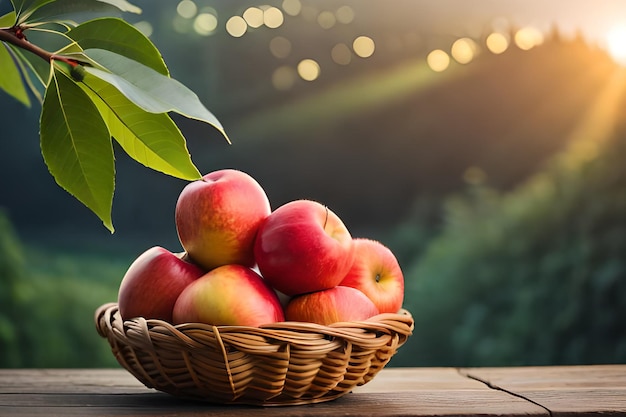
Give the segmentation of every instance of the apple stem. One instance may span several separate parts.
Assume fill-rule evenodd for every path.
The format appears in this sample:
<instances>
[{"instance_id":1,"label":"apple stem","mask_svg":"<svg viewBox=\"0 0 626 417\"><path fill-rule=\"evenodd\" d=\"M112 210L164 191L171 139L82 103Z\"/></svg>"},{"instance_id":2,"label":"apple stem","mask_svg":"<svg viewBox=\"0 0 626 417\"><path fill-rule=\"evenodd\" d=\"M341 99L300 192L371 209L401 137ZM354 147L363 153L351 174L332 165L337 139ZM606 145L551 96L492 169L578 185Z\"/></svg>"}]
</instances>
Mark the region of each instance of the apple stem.
<instances>
[{"instance_id":1,"label":"apple stem","mask_svg":"<svg viewBox=\"0 0 626 417\"><path fill-rule=\"evenodd\" d=\"M381 275L377 273L375 277L375 281L378 283L379 281L380 283Z\"/></svg>"},{"instance_id":2,"label":"apple stem","mask_svg":"<svg viewBox=\"0 0 626 417\"><path fill-rule=\"evenodd\" d=\"M329 210L327 206L324 206L326 211L325 212L326 217L325 215L324 225L323 228L326 229L326 227L329 215Z\"/></svg>"}]
</instances>

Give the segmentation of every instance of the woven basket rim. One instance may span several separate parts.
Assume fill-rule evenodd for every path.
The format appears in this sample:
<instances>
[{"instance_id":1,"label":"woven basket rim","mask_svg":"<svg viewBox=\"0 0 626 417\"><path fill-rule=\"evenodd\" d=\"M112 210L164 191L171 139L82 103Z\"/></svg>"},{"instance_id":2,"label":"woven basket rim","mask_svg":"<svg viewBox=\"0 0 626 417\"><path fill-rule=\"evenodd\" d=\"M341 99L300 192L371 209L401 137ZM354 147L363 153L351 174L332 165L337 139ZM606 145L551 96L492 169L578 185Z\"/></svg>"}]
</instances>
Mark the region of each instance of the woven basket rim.
<instances>
[{"instance_id":1,"label":"woven basket rim","mask_svg":"<svg viewBox=\"0 0 626 417\"><path fill-rule=\"evenodd\" d=\"M339 322L327 326L302 322L279 322L258 327L240 326L214 326L202 323L187 323L175 325L156 319L135 318L122 320L117 303L105 303L95 311L96 328L100 336L107 339L118 362L146 386L184 398L198 399L221 404L242 404L266 406L311 404L335 399L368 382L382 369L413 332L414 323L411 315L406 309L396 313L379 314L363 321Z\"/></svg>"},{"instance_id":2,"label":"woven basket rim","mask_svg":"<svg viewBox=\"0 0 626 417\"><path fill-rule=\"evenodd\" d=\"M159 319L147 319L143 317L134 317L123 321L124 323L129 322L144 321L148 327L164 326L184 333L189 330L219 331L221 333L266 333L270 335L275 331L286 330L327 334L329 335L341 333L341 329L346 329L380 327L389 327L380 324L387 322L397 322L405 325L394 329L407 337L411 335L414 328L414 321L410 312L403 308L396 313L380 313L365 320L355 321L341 321L326 325L322 325L309 322L285 321L265 324L257 327L251 326L229 325L215 325L193 322L189 323L175 324ZM107 313L112 315L119 311L119 305L113 301L102 305L95 311L94 318L95 324L99 323L101 317ZM100 330L99 324L98 330L102 337L106 336Z\"/></svg>"}]
</instances>

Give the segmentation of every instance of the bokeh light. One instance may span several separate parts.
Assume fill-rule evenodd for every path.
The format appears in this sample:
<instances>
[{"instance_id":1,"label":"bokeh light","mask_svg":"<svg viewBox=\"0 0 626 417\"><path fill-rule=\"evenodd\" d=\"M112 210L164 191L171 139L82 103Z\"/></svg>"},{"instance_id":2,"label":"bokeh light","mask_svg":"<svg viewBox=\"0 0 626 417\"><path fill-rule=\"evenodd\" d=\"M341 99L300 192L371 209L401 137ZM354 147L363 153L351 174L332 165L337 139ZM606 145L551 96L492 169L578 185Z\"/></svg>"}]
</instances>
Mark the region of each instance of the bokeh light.
<instances>
[{"instance_id":1,"label":"bokeh light","mask_svg":"<svg viewBox=\"0 0 626 417\"><path fill-rule=\"evenodd\" d=\"M516 32L514 38L515 43L520 49L524 50L528 50L543 43L543 34L536 28L528 26L521 29Z\"/></svg>"},{"instance_id":2,"label":"bokeh light","mask_svg":"<svg viewBox=\"0 0 626 417\"><path fill-rule=\"evenodd\" d=\"M302 8L302 4L301 4L300 0L284 0L282 4L282 8L286 14L290 15L291 16L296 16L301 13Z\"/></svg>"},{"instance_id":3,"label":"bokeh light","mask_svg":"<svg viewBox=\"0 0 626 417\"><path fill-rule=\"evenodd\" d=\"M334 62L340 65L346 65L350 64L352 57L352 52L348 45L343 43L339 43L334 46L331 51L331 57Z\"/></svg>"},{"instance_id":4,"label":"bokeh light","mask_svg":"<svg viewBox=\"0 0 626 417\"><path fill-rule=\"evenodd\" d=\"M486 46L489 51L495 54L500 54L504 52L508 49L509 45L509 40L508 36L498 32L490 33L486 39Z\"/></svg>"},{"instance_id":5,"label":"bokeh light","mask_svg":"<svg viewBox=\"0 0 626 417\"><path fill-rule=\"evenodd\" d=\"M216 29L218 25L218 19L214 14L210 13L203 12L203 13L198 14L194 20L193 26L196 33L205 36L212 34Z\"/></svg>"},{"instance_id":6,"label":"bokeh light","mask_svg":"<svg viewBox=\"0 0 626 417\"><path fill-rule=\"evenodd\" d=\"M374 41L370 37L364 36L358 36L354 41L352 46L354 51L356 55L362 58L367 58L374 54L375 49L375 45Z\"/></svg>"},{"instance_id":7,"label":"bokeh light","mask_svg":"<svg viewBox=\"0 0 626 417\"><path fill-rule=\"evenodd\" d=\"M178 3L176 10L179 16L188 19L193 18L197 13L198 9L196 4L191 0L183 0Z\"/></svg>"},{"instance_id":8,"label":"bokeh light","mask_svg":"<svg viewBox=\"0 0 626 417\"><path fill-rule=\"evenodd\" d=\"M281 10L275 7L269 7L263 11L263 23L269 28L275 29L281 26L284 22L284 16Z\"/></svg>"},{"instance_id":9,"label":"bokeh light","mask_svg":"<svg viewBox=\"0 0 626 417\"><path fill-rule=\"evenodd\" d=\"M456 40L453 44L451 48L451 54L454 59L458 62L462 64L466 64L472 61L475 57L478 51L478 47L475 41L469 38L465 37Z\"/></svg>"},{"instance_id":10,"label":"bokeh light","mask_svg":"<svg viewBox=\"0 0 626 417\"><path fill-rule=\"evenodd\" d=\"M337 9L336 16L337 21L342 24L348 24L352 23L355 17L355 13L353 9L349 6L345 5L347 6L342 6Z\"/></svg>"},{"instance_id":11,"label":"bokeh light","mask_svg":"<svg viewBox=\"0 0 626 417\"><path fill-rule=\"evenodd\" d=\"M335 14L329 11L322 11L318 16L317 21L320 26L324 29L330 29L334 26L335 26L337 20L336 19Z\"/></svg>"},{"instance_id":12,"label":"bokeh light","mask_svg":"<svg viewBox=\"0 0 626 417\"><path fill-rule=\"evenodd\" d=\"M226 29L229 34L234 37L239 37L243 36L246 32L248 26L244 18L240 16L231 16L226 23Z\"/></svg>"},{"instance_id":13,"label":"bokeh light","mask_svg":"<svg viewBox=\"0 0 626 417\"><path fill-rule=\"evenodd\" d=\"M427 55L427 64L433 71L437 72L441 72L445 70L449 67L450 63L450 58L448 54L444 51L440 49L436 49L432 51Z\"/></svg>"},{"instance_id":14,"label":"bokeh light","mask_svg":"<svg viewBox=\"0 0 626 417\"><path fill-rule=\"evenodd\" d=\"M172 22L172 26L175 32L183 34L190 32L192 29L189 19L183 17L178 14L177 14L173 17Z\"/></svg>"},{"instance_id":15,"label":"bokeh light","mask_svg":"<svg viewBox=\"0 0 626 417\"><path fill-rule=\"evenodd\" d=\"M272 77L272 84L275 89L283 91L288 90L292 88L297 78L297 74L294 68L287 66L282 66L273 71Z\"/></svg>"},{"instance_id":16,"label":"bokeh light","mask_svg":"<svg viewBox=\"0 0 626 417\"><path fill-rule=\"evenodd\" d=\"M147 37L151 36L153 32L153 27L151 23L147 21L140 21L135 23L134 22L134 27Z\"/></svg>"},{"instance_id":17,"label":"bokeh light","mask_svg":"<svg viewBox=\"0 0 626 417\"><path fill-rule=\"evenodd\" d=\"M249 27L254 28L258 28L264 24L264 11L257 7L248 7L242 15L243 18L246 22Z\"/></svg>"},{"instance_id":18,"label":"bokeh light","mask_svg":"<svg viewBox=\"0 0 626 417\"><path fill-rule=\"evenodd\" d=\"M292 45L290 41L286 38L281 36L276 36L271 40L269 45L270 51L274 57L279 58L286 58L290 54L292 49Z\"/></svg>"},{"instance_id":19,"label":"bokeh light","mask_svg":"<svg viewBox=\"0 0 626 417\"><path fill-rule=\"evenodd\" d=\"M320 73L320 67L316 60L310 59L305 59L300 61L297 67L297 71L299 76L303 79L307 81L314 81L319 77Z\"/></svg>"}]
</instances>

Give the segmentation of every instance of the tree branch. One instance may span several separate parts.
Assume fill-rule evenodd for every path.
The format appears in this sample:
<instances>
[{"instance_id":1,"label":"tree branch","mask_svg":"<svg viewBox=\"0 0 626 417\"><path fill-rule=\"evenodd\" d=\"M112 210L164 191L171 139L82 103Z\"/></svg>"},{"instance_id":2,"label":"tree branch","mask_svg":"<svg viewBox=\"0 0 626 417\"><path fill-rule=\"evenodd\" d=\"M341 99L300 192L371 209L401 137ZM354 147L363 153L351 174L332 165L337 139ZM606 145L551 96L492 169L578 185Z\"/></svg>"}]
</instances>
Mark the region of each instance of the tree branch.
<instances>
[{"instance_id":1,"label":"tree branch","mask_svg":"<svg viewBox=\"0 0 626 417\"><path fill-rule=\"evenodd\" d=\"M56 55L30 42L24 36L18 36L16 26L8 29L0 29L0 41L6 42L37 55L48 62L55 60L65 62L73 67L77 65L75 61L62 56Z\"/></svg>"}]
</instances>

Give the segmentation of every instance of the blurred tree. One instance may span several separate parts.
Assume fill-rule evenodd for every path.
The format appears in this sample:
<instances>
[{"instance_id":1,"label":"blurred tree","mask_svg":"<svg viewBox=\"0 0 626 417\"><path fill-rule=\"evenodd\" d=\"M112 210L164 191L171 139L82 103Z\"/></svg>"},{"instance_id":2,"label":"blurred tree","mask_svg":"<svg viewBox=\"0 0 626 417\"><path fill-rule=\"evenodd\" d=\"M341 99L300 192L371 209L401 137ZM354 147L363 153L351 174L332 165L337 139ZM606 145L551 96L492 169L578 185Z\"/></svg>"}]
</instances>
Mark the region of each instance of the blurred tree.
<instances>
[{"instance_id":1,"label":"blurred tree","mask_svg":"<svg viewBox=\"0 0 626 417\"><path fill-rule=\"evenodd\" d=\"M95 332L92 319L95 306L115 300L117 287L130 260L99 253L95 256L86 253L70 255L23 245L15 233L7 216L0 210L0 353L0 367L80 367L111 366L116 362L108 346Z\"/></svg>"},{"instance_id":2,"label":"blurred tree","mask_svg":"<svg viewBox=\"0 0 626 417\"><path fill-rule=\"evenodd\" d=\"M17 282L23 277L24 273L22 250L11 224L4 212L0 209L0 353L0 367L13 365L18 361L19 353L19 345L18 340L19 336L17 304L16 301Z\"/></svg>"},{"instance_id":3,"label":"blurred tree","mask_svg":"<svg viewBox=\"0 0 626 417\"><path fill-rule=\"evenodd\" d=\"M623 257L626 240L626 167L622 159L626 151L626 125L622 125L613 141L608 142L596 158L573 165L566 158L558 159L547 169L510 194L500 194L481 186L470 188L466 196L449 199L447 224L441 234L431 242L425 254L407 270L407 306L416 319L415 335L400 356L398 362L424 365L467 366L528 365L626 362L626 262Z\"/></svg>"}]
</instances>

